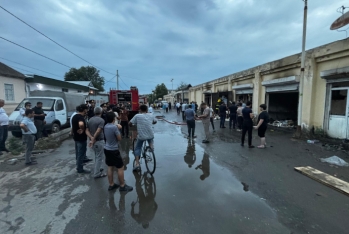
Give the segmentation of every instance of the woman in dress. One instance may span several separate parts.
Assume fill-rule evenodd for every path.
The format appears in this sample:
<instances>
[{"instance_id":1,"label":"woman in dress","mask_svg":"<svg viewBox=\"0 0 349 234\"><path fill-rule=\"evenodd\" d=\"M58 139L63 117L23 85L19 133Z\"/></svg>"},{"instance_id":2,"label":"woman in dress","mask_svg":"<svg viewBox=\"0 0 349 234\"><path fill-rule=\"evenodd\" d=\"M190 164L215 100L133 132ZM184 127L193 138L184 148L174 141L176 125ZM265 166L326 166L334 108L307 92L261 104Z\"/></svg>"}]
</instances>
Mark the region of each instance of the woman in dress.
<instances>
[{"instance_id":1,"label":"woman in dress","mask_svg":"<svg viewBox=\"0 0 349 234\"><path fill-rule=\"evenodd\" d=\"M253 127L257 130L258 130L258 136L260 137L261 141L261 145L256 148L262 149L266 148L266 140L265 135L267 128L269 120L269 116L267 110L266 112L267 107L265 104L261 104L260 106L260 110L261 112L258 117L258 122L257 126Z\"/></svg>"}]
</instances>

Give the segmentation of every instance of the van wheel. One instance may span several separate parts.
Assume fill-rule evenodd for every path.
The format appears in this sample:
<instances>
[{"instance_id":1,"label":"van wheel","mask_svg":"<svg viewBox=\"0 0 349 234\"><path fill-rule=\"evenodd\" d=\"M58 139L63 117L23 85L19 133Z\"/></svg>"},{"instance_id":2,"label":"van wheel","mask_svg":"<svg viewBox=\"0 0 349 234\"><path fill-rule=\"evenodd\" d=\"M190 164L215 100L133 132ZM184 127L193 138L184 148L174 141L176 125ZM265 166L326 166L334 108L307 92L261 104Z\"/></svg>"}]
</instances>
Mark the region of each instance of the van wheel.
<instances>
[{"instance_id":1,"label":"van wheel","mask_svg":"<svg viewBox=\"0 0 349 234\"><path fill-rule=\"evenodd\" d=\"M57 123L53 123L51 130L51 133L56 133L60 131L60 125Z\"/></svg>"},{"instance_id":2,"label":"van wheel","mask_svg":"<svg viewBox=\"0 0 349 234\"><path fill-rule=\"evenodd\" d=\"M12 132L12 136L19 138L22 137L22 132L18 132L12 131L11 134Z\"/></svg>"}]
</instances>

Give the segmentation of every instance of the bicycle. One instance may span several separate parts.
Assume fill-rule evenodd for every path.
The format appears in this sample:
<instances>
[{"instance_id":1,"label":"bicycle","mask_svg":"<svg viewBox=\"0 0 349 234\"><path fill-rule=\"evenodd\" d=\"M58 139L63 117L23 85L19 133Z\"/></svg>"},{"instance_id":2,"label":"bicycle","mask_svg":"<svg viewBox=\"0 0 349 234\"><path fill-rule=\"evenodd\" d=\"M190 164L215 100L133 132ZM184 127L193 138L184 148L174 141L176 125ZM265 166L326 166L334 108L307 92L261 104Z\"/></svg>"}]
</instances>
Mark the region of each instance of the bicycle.
<instances>
[{"instance_id":1,"label":"bicycle","mask_svg":"<svg viewBox=\"0 0 349 234\"><path fill-rule=\"evenodd\" d=\"M154 150L149 146L147 141L144 141L143 144L141 151L140 159L139 160L141 166L142 162L142 158L144 159L146 166L147 170L151 175L154 174L156 167L156 160ZM137 143L137 138L133 139L133 155L135 151L136 141ZM136 165L136 159L134 159L133 163L133 167L137 166Z\"/></svg>"}]
</instances>

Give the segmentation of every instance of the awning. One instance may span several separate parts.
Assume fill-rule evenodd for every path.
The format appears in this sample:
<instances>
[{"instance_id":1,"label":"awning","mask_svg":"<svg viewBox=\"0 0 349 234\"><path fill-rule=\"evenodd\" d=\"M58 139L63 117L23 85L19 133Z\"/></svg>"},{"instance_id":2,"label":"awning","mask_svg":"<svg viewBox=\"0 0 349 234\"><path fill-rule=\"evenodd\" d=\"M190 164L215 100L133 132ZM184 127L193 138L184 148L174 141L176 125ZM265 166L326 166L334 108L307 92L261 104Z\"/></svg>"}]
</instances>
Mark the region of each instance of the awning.
<instances>
[{"instance_id":1,"label":"awning","mask_svg":"<svg viewBox=\"0 0 349 234\"><path fill-rule=\"evenodd\" d=\"M291 77L287 77L276 79L265 81L264 80L261 84L266 87L266 92L277 92L294 91L298 91L299 85L299 76L289 76Z\"/></svg>"},{"instance_id":2,"label":"awning","mask_svg":"<svg viewBox=\"0 0 349 234\"><path fill-rule=\"evenodd\" d=\"M327 70L320 72L320 75L322 79L326 79L326 82L329 83L341 82L345 82L349 81L349 67L342 67L344 68L339 68L335 69Z\"/></svg>"},{"instance_id":3,"label":"awning","mask_svg":"<svg viewBox=\"0 0 349 234\"><path fill-rule=\"evenodd\" d=\"M253 94L253 87L254 87L253 83L249 83L249 84L238 85L232 86L232 89L236 91L234 92L237 94Z\"/></svg>"}]
</instances>

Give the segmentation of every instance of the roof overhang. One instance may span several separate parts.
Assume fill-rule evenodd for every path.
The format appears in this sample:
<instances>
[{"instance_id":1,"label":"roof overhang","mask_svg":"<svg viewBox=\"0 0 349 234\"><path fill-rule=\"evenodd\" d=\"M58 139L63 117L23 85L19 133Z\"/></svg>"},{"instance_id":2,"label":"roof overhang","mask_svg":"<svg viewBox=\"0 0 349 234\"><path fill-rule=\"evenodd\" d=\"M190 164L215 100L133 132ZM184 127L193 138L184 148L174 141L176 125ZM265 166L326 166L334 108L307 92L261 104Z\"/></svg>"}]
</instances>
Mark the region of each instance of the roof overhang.
<instances>
[{"instance_id":1,"label":"roof overhang","mask_svg":"<svg viewBox=\"0 0 349 234\"><path fill-rule=\"evenodd\" d=\"M298 76L289 76L291 77L287 77L276 79L264 81L261 84L264 86L273 86L286 85L299 83L300 77Z\"/></svg>"}]
</instances>

